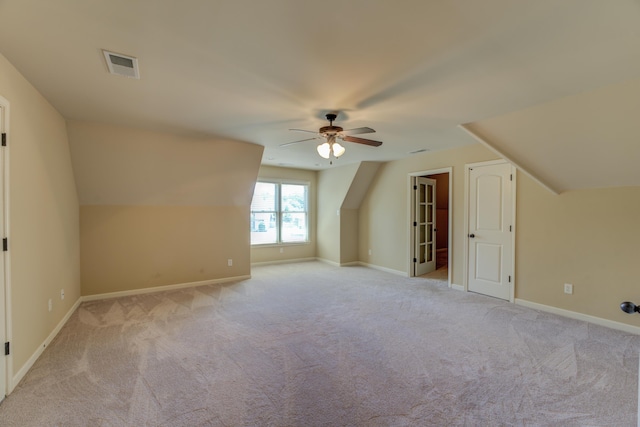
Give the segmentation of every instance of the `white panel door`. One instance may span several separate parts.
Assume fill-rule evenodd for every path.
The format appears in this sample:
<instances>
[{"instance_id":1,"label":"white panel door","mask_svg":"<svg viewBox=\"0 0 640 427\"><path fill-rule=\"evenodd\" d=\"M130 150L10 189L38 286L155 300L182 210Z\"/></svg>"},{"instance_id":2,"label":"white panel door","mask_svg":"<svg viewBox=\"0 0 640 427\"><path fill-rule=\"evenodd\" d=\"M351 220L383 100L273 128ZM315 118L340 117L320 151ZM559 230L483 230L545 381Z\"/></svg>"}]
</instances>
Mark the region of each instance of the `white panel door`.
<instances>
[{"instance_id":1,"label":"white panel door","mask_svg":"<svg viewBox=\"0 0 640 427\"><path fill-rule=\"evenodd\" d=\"M513 251L512 226L514 216L512 198L512 166L507 163L474 166L469 169L468 233L468 290L501 299L510 300L512 293L512 277L513 273L512 258Z\"/></svg>"},{"instance_id":2,"label":"white panel door","mask_svg":"<svg viewBox=\"0 0 640 427\"><path fill-rule=\"evenodd\" d=\"M434 271L436 267L436 240L435 236L436 228L436 180L422 177L416 177L414 188L415 206L414 229L414 240L415 244L414 259L415 276L419 276Z\"/></svg>"}]
</instances>

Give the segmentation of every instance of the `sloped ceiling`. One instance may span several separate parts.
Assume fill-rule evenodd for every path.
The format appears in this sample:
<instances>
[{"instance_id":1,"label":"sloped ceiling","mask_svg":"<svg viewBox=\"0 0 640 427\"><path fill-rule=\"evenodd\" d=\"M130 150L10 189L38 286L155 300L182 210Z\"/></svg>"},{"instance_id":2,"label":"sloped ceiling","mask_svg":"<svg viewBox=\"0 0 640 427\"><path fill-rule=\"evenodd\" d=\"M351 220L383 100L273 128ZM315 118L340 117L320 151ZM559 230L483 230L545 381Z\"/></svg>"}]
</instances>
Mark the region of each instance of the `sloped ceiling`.
<instances>
[{"instance_id":1,"label":"sloped ceiling","mask_svg":"<svg viewBox=\"0 0 640 427\"><path fill-rule=\"evenodd\" d=\"M527 162L528 169L562 190L591 186L640 185L638 177L628 172L623 179L607 179L628 153L628 142L640 138L640 130L604 119L596 123L599 134L621 136L606 141L612 156L594 179L590 167L596 160L573 153L576 140L584 146L593 142L578 125L559 136L561 128L546 120L547 116L591 123L594 111L578 112L556 107L561 99L584 94L591 103L590 92L611 90L611 96L619 96L614 85L640 78L640 2L636 0L444 0L346 0L305 1L293 0L187 0L183 1L155 0L0 0L0 52L68 119L191 135L204 135L264 145L263 164L323 170L331 165L317 156L313 140L282 149L278 145L305 137L288 128L317 129L325 124L324 113L339 110L338 124L346 128L370 126L378 131L369 137L385 142L379 149L347 143L347 153L333 165L404 158L419 149L440 150L477 142L457 125L474 124L505 149ZM142 79L134 80L108 74L101 48L138 57ZM504 122L512 118L528 128L526 140L507 127ZM555 141L555 150L545 149L542 140ZM554 158L552 165L544 155L533 155L537 149ZM571 166L571 180L560 171ZM566 150L556 147L567 142Z\"/></svg>"},{"instance_id":2,"label":"sloped ceiling","mask_svg":"<svg viewBox=\"0 0 640 427\"><path fill-rule=\"evenodd\" d=\"M640 111L640 78L585 93L560 99L494 118L467 125L468 129L522 168L528 171L557 193L565 191L598 187L640 186L640 135L638 123Z\"/></svg>"},{"instance_id":3,"label":"sloped ceiling","mask_svg":"<svg viewBox=\"0 0 640 427\"><path fill-rule=\"evenodd\" d=\"M78 195L81 205L171 206L246 206L250 204L262 154L262 147L254 144L210 138L196 138L143 130L84 122L68 121L67 126Z\"/></svg>"}]
</instances>

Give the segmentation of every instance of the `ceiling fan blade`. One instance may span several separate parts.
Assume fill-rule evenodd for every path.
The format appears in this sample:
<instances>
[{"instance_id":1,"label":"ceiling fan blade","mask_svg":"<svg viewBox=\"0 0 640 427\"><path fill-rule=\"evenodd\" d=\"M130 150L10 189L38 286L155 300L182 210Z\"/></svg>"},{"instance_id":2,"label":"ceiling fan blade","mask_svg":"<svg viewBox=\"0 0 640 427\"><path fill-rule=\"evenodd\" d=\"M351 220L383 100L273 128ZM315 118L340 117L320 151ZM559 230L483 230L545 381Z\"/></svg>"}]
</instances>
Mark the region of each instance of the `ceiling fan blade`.
<instances>
[{"instance_id":1,"label":"ceiling fan blade","mask_svg":"<svg viewBox=\"0 0 640 427\"><path fill-rule=\"evenodd\" d=\"M373 140L355 137L347 136L345 136L341 138L345 141L357 143L376 147L382 145L382 142Z\"/></svg>"},{"instance_id":2,"label":"ceiling fan blade","mask_svg":"<svg viewBox=\"0 0 640 427\"><path fill-rule=\"evenodd\" d=\"M312 133L316 134L318 133L317 131L313 131L301 129L288 129L291 131L297 131L301 132Z\"/></svg>"},{"instance_id":3,"label":"ceiling fan blade","mask_svg":"<svg viewBox=\"0 0 640 427\"><path fill-rule=\"evenodd\" d=\"M311 138L300 140L287 143L280 144L279 147L285 147L296 144L298 143L316 139L320 139L320 137L313 137L315 138Z\"/></svg>"},{"instance_id":4,"label":"ceiling fan blade","mask_svg":"<svg viewBox=\"0 0 640 427\"><path fill-rule=\"evenodd\" d=\"M367 127L361 127L359 128L351 129L342 131L343 134L346 135L365 134L366 133L375 133L375 130L371 128Z\"/></svg>"}]
</instances>

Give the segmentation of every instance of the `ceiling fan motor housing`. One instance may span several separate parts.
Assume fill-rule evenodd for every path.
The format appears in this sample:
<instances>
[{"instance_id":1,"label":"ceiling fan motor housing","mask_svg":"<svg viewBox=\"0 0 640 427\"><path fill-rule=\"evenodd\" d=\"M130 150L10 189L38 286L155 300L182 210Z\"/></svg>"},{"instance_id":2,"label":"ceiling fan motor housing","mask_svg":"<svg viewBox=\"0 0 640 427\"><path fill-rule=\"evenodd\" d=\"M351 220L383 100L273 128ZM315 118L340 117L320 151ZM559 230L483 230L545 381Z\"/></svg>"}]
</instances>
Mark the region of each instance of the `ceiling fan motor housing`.
<instances>
[{"instance_id":1,"label":"ceiling fan motor housing","mask_svg":"<svg viewBox=\"0 0 640 427\"><path fill-rule=\"evenodd\" d=\"M324 126L319 129L319 133L323 135L335 135L338 133L343 131L343 128L338 126Z\"/></svg>"}]
</instances>

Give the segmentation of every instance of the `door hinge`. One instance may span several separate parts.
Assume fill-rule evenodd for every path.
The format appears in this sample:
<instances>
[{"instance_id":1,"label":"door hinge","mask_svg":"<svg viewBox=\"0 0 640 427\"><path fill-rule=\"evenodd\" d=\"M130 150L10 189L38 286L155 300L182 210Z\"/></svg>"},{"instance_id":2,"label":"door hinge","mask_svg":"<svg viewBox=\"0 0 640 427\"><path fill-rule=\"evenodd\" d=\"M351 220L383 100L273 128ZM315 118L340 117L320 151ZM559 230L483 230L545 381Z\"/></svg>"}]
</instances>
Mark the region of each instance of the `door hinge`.
<instances>
[{"instance_id":1,"label":"door hinge","mask_svg":"<svg viewBox=\"0 0 640 427\"><path fill-rule=\"evenodd\" d=\"M417 185L414 185L413 188L415 190L419 189L418 188Z\"/></svg>"},{"instance_id":2,"label":"door hinge","mask_svg":"<svg viewBox=\"0 0 640 427\"><path fill-rule=\"evenodd\" d=\"M5 355L9 355L10 353L10 342L5 342Z\"/></svg>"},{"instance_id":3,"label":"door hinge","mask_svg":"<svg viewBox=\"0 0 640 427\"><path fill-rule=\"evenodd\" d=\"M8 238L3 238L2 245L2 250L4 251L8 251Z\"/></svg>"},{"instance_id":4,"label":"door hinge","mask_svg":"<svg viewBox=\"0 0 640 427\"><path fill-rule=\"evenodd\" d=\"M7 140L6 133L2 133L1 138L1 144L2 146L6 146Z\"/></svg>"},{"instance_id":5,"label":"door hinge","mask_svg":"<svg viewBox=\"0 0 640 427\"><path fill-rule=\"evenodd\" d=\"M417 262L417 258L413 258L413 262L416 263Z\"/></svg>"},{"instance_id":6,"label":"door hinge","mask_svg":"<svg viewBox=\"0 0 640 427\"><path fill-rule=\"evenodd\" d=\"M513 181L513 174L510 174L510 181Z\"/></svg>"},{"instance_id":7,"label":"door hinge","mask_svg":"<svg viewBox=\"0 0 640 427\"><path fill-rule=\"evenodd\" d=\"M414 221L413 225L414 227L417 226L417 222Z\"/></svg>"},{"instance_id":8,"label":"door hinge","mask_svg":"<svg viewBox=\"0 0 640 427\"><path fill-rule=\"evenodd\" d=\"M512 227L510 224L509 231L512 232Z\"/></svg>"},{"instance_id":9,"label":"door hinge","mask_svg":"<svg viewBox=\"0 0 640 427\"><path fill-rule=\"evenodd\" d=\"M509 274L508 278L508 282L511 283L511 277Z\"/></svg>"}]
</instances>

